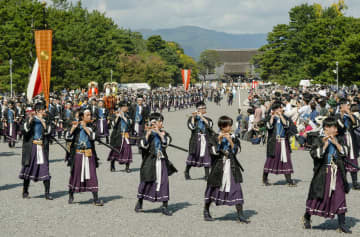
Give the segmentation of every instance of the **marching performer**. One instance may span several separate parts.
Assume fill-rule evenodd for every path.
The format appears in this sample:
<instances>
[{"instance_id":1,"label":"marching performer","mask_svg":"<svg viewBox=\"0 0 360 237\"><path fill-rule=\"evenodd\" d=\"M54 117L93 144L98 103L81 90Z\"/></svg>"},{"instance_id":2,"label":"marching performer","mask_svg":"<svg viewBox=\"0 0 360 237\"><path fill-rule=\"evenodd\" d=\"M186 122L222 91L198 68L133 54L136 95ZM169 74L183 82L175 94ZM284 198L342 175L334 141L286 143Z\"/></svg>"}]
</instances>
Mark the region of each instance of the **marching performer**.
<instances>
[{"instance_id":1,"label":"marching performer","mask_svg":"<svg viewBox=\"0 0 360 237\"><path fill-rule=\"evenodd\" d=\"M106 139L106 143L109 144L109 135L108 120L109 110L104 107L104 103L101 99L98 104L98 107L96 111L96 134L99 139L105 137Z\"/></svg>"},{"instance_id":2,"label":"marching performer","mask_svg":"<svg viewBox=\"0 0 360 237\"><path fill-rule=\"evenodd\" d=\"M5 120L5 126L6 130L5 135L8 142L9 147L15 147L15 143L17 138L17 114L15 109L14 108L14 102L12 101L11 100L8 104L8 109L7 107L4 111L4 115L3 116Z\"/></svg>"},{"instance_id":3,"label":"marching performer","mask_svg":"<svg viewBox=\"0 0 360 237\"><path fill-rule=\"evenodd\" d=\"M25 115L25 111L23 107L21 102L18 100L16 103L15 107L16 119L17 123L16 121L17 128L16 129L18 136L19 134L19 139L23 138L22 137L22 133L21 129L23 125Z\"/></svg>"},{"instance_id":4,"label":"marching performer","mask_svg":"<svg viewBox=\"0 0 360 237\"><path fill-rule=\"evenodd\" d=\"M127 116L128 108L128 103L125 101L121 101L119 104L119 110L116 114L116 118L113 122L113 130L111 134L110 141L110 145L116 148L120 153L113 151L111 151L108 157L108 161L111 161L111 165L110 169L113 173L115 170L115 161L117 161L121 164L126 164L125 172L129 173L131 172L130 167L130 163L132 163L132 153L130 141L129 133L131 126L132 120Z\"/></svg>"},{"instance_id":5,"label":"marching performer","mask_svg":"<svg viewBox=\"0 0 360 237\"><path fill-rule=\"evenodd\" d=\"M51 131L51 127L49 121L46 121L44 117L45 115L45 105L39 101L35 106L35 114L32 112L30 113L23 126L23 130L24 134L23 138L22 155L22 168L20 173L19 178L24 180L23 187L23 198L25 199L29 198L29 194L28 190L31 179L35 182L39 181L43 181L45 189L45 200L51 200L53 199L50 193L50 181L51 177L49 173L48 135L49 135Z\"/></svg>"},{"instance_id":6,"label":"marching performer","mask_svg":"<svg viewBox=\"0 0 360 237\"><path fill-rule=\"evenodd\" d=\"M308 197L306 203L306 211L302 221L305 229L311 229L311 216L316 215L328 218L334 218L335 215L338 215L338 221L339 225L338 232L351 233L348 227L345 226L345 214L347 211L346 200L345 195L350 191L346 176L345 165L343 160L346 159L346 145L340 140L337 139L337 120L333 117L329 117L323 120L323 135L318 134L311 139L311 149L310 154L314 161L314 172L309 191Z\"/></svg>"},{"instance_id":7,"label":"marching performer","mask_svg":"<svg viewBox=\"0 0 360 237\"><path fill-rule=\"evenodd\" d=\"M64 136L65 138L65 134L71 129L72 123L74 120L74 114L72 110L72 103L73 102L70 101L66 102L65 108L62 114L62 122L63 126ZM70 142L66 141L66 146L69 150L71 144ZM66 153L65 157L65 161L67 161L69 157L69 153Z\"/></svg>"},{"instance_id":8,"label":"marching performer","mask_svg":"<svg viewBox=\"0 0 360 237\"><path fill-rule=\"evenodd\" d=\"M145 105L144 104L144 100L142 95L138 95L136 100L136 104L132 106L129 112L130 116L130 118L134 121L133 124L133 136L142 137L144 133L145 124L148 119L149 113L149 109L150 108Z\"/></svg>"},{"instance_id":9,"label":"marching performer","mask_svg":"<svg viewBox=\"0 0 360 237\"><path fill-rule=\"evenodd\" d=\"M184 173L186 181L190 179L190 171L191 167L204 167L205 171L205 181L209 174L209 169L211 166L211 158L209 149L211 144L209 143L211 131L213 124L212 120L209 118L204 116L206 113L206 104L203 102L198 102L196 105L197 111L193 113L187 122L188 127L191 131L191 136L189 142L189 154L186 163L186 168Z\"/></svg>"},{"instance_id":10,"label":"marching performer","mask_svg":"<svg viewBox=\"0 0 360 237\"><path fill-rule=\"evenodd\" d=\"M168 209L169 193L169 178L167 178L177 171L176 169L168 159L168 156L166 150L167 146L171 143L171 138L169 134L162 130L164 117L159 113L152 113L150 116L150 122L151 126L147 131L145 137L141 140L140 144L142 151L142 162L140 170L140 184L138 188L138 196L137 194L138 201L135 208L135 212L141 212L143 207L143 200L147 200L153 202L163 202L162 211L163 215L171 216L172 212Z\"/></svg>"},{"instance_id":11,"label":"marching performer","mask_svg":"<svg viewBox=\"0 0 360 237\"><path fill-rule=\"evenodd\" d=\"M264 166L263 177L263 184L267 186L271 184L268 181L268 173L277 174L284 174L288 185L292 187L297 185L292 179L290 175L294 172L293 169L290 153L289 137L287 132L290 126L290 121L287 117L283 115L283 110L282 106L279 102L275 102L271 108L271 115L268 116L266 124L267 129L268 133L267 150L266 154L267 156L266 161Z\"/></svg>"},{"instance_id":12,"label":"marching performer","mask_svg":"<svg viewBox=\"0 0 360 237\"><path fill-rule=\"evenodd\" d=\"M55 104L56 112L55 121L57 125L57 131L58 139L61 139L64 130L63 125L63 106L60 102L60 100L59 98L55 98Z\"/></svg>"},{"instance_id":13,"label":"marching performer","mask_svg":"<svg viewBox=\"0 0 360 237\"><path fill-rule=\"evenodd\" d=\"M92 192L94 200L94 204L97 206L103 206L103 201L98 198L98 181L96 171L97 166L98 168L98 158L95 149L95 142L96 134L89 125L91 122L91 110L79 111L79 122L74 121L70 130L67 132L66 137L67 141L71 142L70 151L70 156L67 165L71 167L69 185L69 199L68 203L72 204L74 200L74 193L81 192Z\"/></svg>"},{"instance_id":14,"label":"marching performer","mask_svg":"<svg viewBox=\"0 0 360 237\"><path fill-rule=\"evenodd\" d=\"M344 140L349 150L346 159L350 162L357 166L358 166L358 162L359 146L360 146L357 142L355 131L356 128L359 127L359 121L353 114L350 110L350 106L349 102L345 99L341 99L339 102L339 113L335 115L339 126L339 138ZM357 174L359 170L355 168L348 164L346 164L345 167L347 172L351 172L350 173L352 180L353 188L360 191L360 185L357 180L358 180Z\"/></svg>"},{"instance_id":15,"label":"marching performer","mask_svg":"<svg viewBox=\"0 0 360 237\"><path fill-rule=\"evenodd\" d=\"M218 127L222 130L217 138L217 144L213 144L212 149L212 153L214 156L214 162L212 166L212 169L207 181L207 187L205 193L204 221L214 221L210 213L210 206L213 201L218 206L220 205L235 206L237 211L239 221L246 224L250 222L245 217L243 213L243 194L241 184L243 180L241 170L243 169L236 157L237 154L240 147L240 140L230 133L233 125L233 120L226 116L221 116L218 121Z\"/></svg>"},{"instance_id":16,"label":"marching performer","mask_svg":"<svg viewBox=\"0 0 360 237\"><path fill-rule=\"evenodd\" d=\"M91 111L92 119L92 120L96 120L96 119L97 103L96 98L92 98L91 100L91 104L89 110Z\"/></svg>"}]
</instances>

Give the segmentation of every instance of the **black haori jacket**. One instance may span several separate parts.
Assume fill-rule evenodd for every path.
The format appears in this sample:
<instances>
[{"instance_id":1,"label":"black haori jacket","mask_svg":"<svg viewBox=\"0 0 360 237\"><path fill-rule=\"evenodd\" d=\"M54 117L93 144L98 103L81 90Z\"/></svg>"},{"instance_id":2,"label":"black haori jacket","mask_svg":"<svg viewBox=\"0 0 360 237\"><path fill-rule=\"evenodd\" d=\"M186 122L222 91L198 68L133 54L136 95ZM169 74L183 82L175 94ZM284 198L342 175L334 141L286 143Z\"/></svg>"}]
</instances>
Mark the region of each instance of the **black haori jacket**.
<instances>
[{"instance_id":1,"label":"black haori jacket","mask_svg":"<svg viewBox=\"0 0 360 237\"><path fill-rule=\"evenodd\" d=\"M267 144L267 157L275 158L276 140L276 127L276 123L274 118L273 124L270 124L271 115L267 116L265 120L268 133ZM291 119L290 119L284 115L282 116L286 119L286 124L282 124L285 131L285 140L289 141L289 138L297 133L297 129L293 123ZM288 147L291 153L291 150L290 143L288 142Z\"/></svg>"},{"instance_id":2,"label":"black haori jacket","mask_svg":"<svg viewBox=\"0 0 360 237\"><path fill-rule=\"evenodd\" d=\"M62 117L63 125L64 129L71 129L72 125L72 121L73 122L75 118L74 116L74 112L70 109L71 111L69 119L66 118L66 109L63 109Z\"/></svg>"},{"instance_id":3,"label":"black haori jacket","mask_svg":"<svg viewBox=\"0 0 360 237\"><path fill-rule=\"evenodd\" d=\"M314 164L313 175L308 196L308 200L323 199L324 197L326 181L327 163L328 149L324 150L323 149L324 144L322 140L324 136L319 136L318 133L312 133L310 154L313 159ZM347 181L345 168L343 159L345 159L347 150L346 146L342 140L338 138L338 141L343 148L343 153L336 151L335 156L338 158L334 161L338 168L338 172L340 172L343 182L345 191L347 194L350 190L349 185Z\"/></svg>"},{"instance_id":4,"label":"black haori jacket","mask_svg":"<svg viewBox=\"0 0 360 237\"><path fill-rule=\"evenodd\" d=\"M74 167L76 151L76 148L79 141L80 136L80 132L81 130L79 125L74 131L71 135L70 132L71 128L70 127L68 132L67 130L66 137L66 141L71 143L70 148L70 155L67 162L67 165L73 169ZM95 133L93 128L89 127L87 128L91 131L89 138L89 139L91 146L92 154L95 158L96 169L99 165L99 159L96 152L95 147L96 133Z\"/></svg>"},{"instance_id":5,"label":"black haori jacket","mask_svg":"<svg viewBox=\"0 0 360 237\"><path fill-rule=\"evenodd\" d=\"M110 137L110 145L114 147L121 147L124 141L123 140L121 128L121 120L123 120L120 116L117 120L115 119L114 118L113 125L113 130ZM128 129L129 129L128 132L130 133L132 122L132 121L129 117L125 115L125 117L127 121Z\"/></svg>"},{"instance_id":6,"label":"black haori jacket","mask_svg":"<svg viewBox=\"0 0 360 237\"><path fill-rule=\"evenodd\" d=\"M140 123L141 126L145 125L145 121L146 123L149 117L150 113L149 107L147 105L143 104L141 113L142 119ZM135 125L135 120L137 104L133 104L129 109L129 117L134 121L133 126Z\"/></svg>"},{"instance_id":7,"label":"black haori jacket","mask_svg":"<svg viewBox=\"0 0 360 237\"><path fill-rule=\"evenodd\" d=\"M243 168L236 157L236 155L241 147L239 138L232 135L232 140L234 144L235 148L235 152L228 152L217 148L217 143L211 142L211 148L210 152L212 156L212 167L207 182L208 185L212 187L221 187L222 183L224 163L223 161L223 157L226 156L230 159L231 172L233 176L236 183L243 183L242 171L244 171Z\"/></svg>"},{"instance_id":8,"label":"black haori jacket","mask_svg":"<svg viewBox=\"0 0 360 237\"><path fill-rule=\"evenodd\" d=\"M147 142L144 135L140 142L140 147L142 151L142 162L140 170L140 178L141 182L152 182L156 181L156 160L157 158L155 150L155 146L154 135L151 134ZM168 156L166 150L167 146L171 143L172 139L168 133L166 133L164 137L165 141L162 141L162 152L164 157L168 172L168 176L170 176L174 173L178 171L177 170L173 164L169 161Z\"/></svg>"},{"instance_id":9,"label":"black haori jacket","mask_svg":"<svg viewBox=\"0 0 360 237\"><path fill-rule=\"evenodd\" d=\"M198 132L199 134L200 132L200 131L198 127L198 120L195 120L195 124L192 124L191 119L192 121L192 117L190 117L187 122L187 125L188 127L191 131L191 135L189 141L189 154L195 154L197 149ZM209 149L211 148L211 144L209 144L214 142L210 141L213 139L213 134L214 136L212 129L213 125L213 121L209 118L204 116L208 121L208 125L205 124L205 137L207 145Z\"/></svg>"},{"instance_id":10,"label":"black haori jacket","mask_svg":"<svg viewBox=\"0 0 360 237\"><path fill-rule=\"evenodd\" d=\"M24 123L22 127L23 140L22 153L22 166L25 167L30 165L32 150L34 132L34 128L35 124L33 119L30 123L30 118L27 118ZM49 142L51 131L50 121L45 119L46 128L43 128L43 137L42 135L43 147L44 151L48 152L49 150Z\"/></svg>"},{"instance_id":11,"label":"black haori jacket","mask_svg":"<svg viewBox=\"0 0 360 237\"><path fill-rule=\"evenodd\" d=\"M350 118L349 121L350 124L348 130L345 126L345 122L341 114L337 114L336 113L335 118L337 121L338 125L338 129L339 133L338 137L343 140L345 139L345 133L348 132L349 132L351 137L354 151L354 154L358 154L359 152L360 146L359 142L355 133L355 129L359 127L360 126L360 122L354 114L353 116L355 120L355 122L354 124Z\"/></svg>"}]
</instances>

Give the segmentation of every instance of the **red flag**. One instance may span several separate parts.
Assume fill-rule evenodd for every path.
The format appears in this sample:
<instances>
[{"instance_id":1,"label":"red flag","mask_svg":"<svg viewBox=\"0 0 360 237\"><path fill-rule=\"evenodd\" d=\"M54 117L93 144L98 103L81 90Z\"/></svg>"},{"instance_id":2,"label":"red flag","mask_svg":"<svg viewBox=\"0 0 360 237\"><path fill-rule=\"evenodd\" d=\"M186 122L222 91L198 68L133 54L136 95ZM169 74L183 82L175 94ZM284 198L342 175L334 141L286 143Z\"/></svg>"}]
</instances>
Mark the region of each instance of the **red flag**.
<instances>
[{"instance_id":1,"label":"red flag","mask_svg":"<svg viewBox=\"0 0 360 237\"><path fill-rule=\"evenodd\" d=\"M38 60L36 59L32 72L32 73L29 79L29 82L27 90L27 98L29 102L30 100L31 102L32 98L41 93L42 90L41 77L40 73Z\"/></svg>"},{"instance_id":2,"label":"red flag","mask_svg":"<svg viewBox=\"0 0 360 237\"><path fill-rule=\"evenodd\" d=\"M187 91L189 87L191 75L191 70L185 69L182 70L182 74L184 89Z\"/></svg>"},{"instance_id":3,"label":"red flag","mask_svg":"<svg viewBox=\"0 0 360 237\"><path fill-rule=\"evenodd\" d=\"M252 83L252 89L255 89L257 87L258 83L257 81L253 80Z\"/></svg>"}]
</instances>

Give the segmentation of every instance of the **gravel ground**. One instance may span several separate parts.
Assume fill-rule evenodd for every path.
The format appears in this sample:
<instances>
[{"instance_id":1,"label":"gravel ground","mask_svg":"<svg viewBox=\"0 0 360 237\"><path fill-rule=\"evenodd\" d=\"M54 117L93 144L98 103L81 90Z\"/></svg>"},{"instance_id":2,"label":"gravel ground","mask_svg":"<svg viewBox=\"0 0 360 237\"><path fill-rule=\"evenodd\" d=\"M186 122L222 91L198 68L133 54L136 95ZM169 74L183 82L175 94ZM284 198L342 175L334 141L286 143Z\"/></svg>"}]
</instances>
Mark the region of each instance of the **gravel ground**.
<instances>
[{"instance_id":1,"label":"gravel ground","mask_svg":"<svg viewBox=\"0 0 360 237\"><path fill-rule=\"evenodd\" d=\"M168 147L169 158L180 171L170 177L170 198L169 207L175 214L171 217L162 216L160 209L161 203L144 202L145 213L136 214L134 210L139 179L140 156L134 152L133 172L129 174L124 172L124 166L116 166L117 172L110 174L110 164L106 161L109 151L106 147L98 145L97 149L101 160L101 165L97 171L99 182L99 195L106 204L102 207L93 206L91 193L75 194L75 205L67 205L68 196L67 187L69 176L69 169L64 162L64 152L57 144L50 147L50 172L52 176L51 191L56 200L50 201L43 200L43 183L31 183L30 190L31 200L22 200L22 180L18 179L18 174L21 168L21 146L19 142L15 149L9 149L6 144L0 143L0 236L149 236L220 236L244 234L250 236L340 236L335 230L337 226L337 219L329 220L313 216L313 230L304 230L300 221L305 209L305 203L312 173L312 161L307 151L295 151L292 155L295 172L294 178L298 183L297 187L291 188L286 186L283 176L269 175L270 181L275 185L268 187L262 186L261 180L265 156L265 147L261 145L252 145L243 141L243 151L237 156L245 169L243 188L245 202L244 206L245 214L251 221L250 225L239 224L236 220L235 207L221 206L211 206L211 212L216 221L211 223L204 222L202 216L204 194L206 183L202 178L204 174L203 168L192 168L191 173L192 180L186 182L183 175L187 154ZM186 126L187 117L194 109L165 113L165 129L173 136L173 144L187 148L190 133ZM356 224L360 221L359 192L351 191L347 198L348 211L346 220L355 235L360 235L360 225ZM208 115L216 124L218 116L227 115L236 118L236 105L229 107L223 101L221 107L208 102Z\"/></svg>"}]
</instances>

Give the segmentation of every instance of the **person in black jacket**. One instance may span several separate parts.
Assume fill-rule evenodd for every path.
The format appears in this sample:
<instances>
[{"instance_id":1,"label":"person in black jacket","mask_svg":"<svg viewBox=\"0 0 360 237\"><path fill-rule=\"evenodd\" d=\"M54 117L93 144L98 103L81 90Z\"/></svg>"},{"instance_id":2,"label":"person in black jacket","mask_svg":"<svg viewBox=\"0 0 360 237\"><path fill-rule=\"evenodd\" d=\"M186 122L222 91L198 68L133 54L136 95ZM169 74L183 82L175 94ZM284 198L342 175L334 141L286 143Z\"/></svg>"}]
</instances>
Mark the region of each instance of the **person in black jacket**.
<instances>
[{"instance_id":1,"label":"person in black jacket","mask_svg":"<svg viewBox=\"0 0 360 237\"><path fill-rule=\"evenodd\" d=\"M304 228L309 229L311 228L311 215L316 215L328 218L334 218L335 215L338 215L339 228L339 232L350 233L352 232L345 226L345 214L347 210L345 194L349 192L349 185L346 178L344 160L347 155L346 153L347 149L343 140L337 138L337 120L333 117L328 117L323 122L323 134L320 133L314 136L311 140L311 147L310 154L314 161L314 172L309 191L308 197L306 203L306 211L303 220Z\"/></svg>"},{"instance_id":2,"label":"person in black jacket","mask_svg":"<svg viewBox=\"0 0 360 237\"><path fill-rule=\"evenodd\" d=\"M17 134L19 138L20 141L22 137L22 127L24 122L25 112L24 108L20 100L19 100L17 101L16 102L15 108L16 114L16 123L17 129L16 127Z\"/></svg>"},{"instance_id":3,"label":"person in black jacket","mask_svg":"<svg viewBox=\"0 0 360 237\"><path fill-rule=\"evenodd\" d=\"M62 117L63 111L63 106L60 102L60 100L59 98L55 98L55 102L54 106L56 110L55 121L57 128L56 130L57 132L58 139L61 139L63 134L64 129L63 126L63 115Z\"/></svg>"},{"instance_id":4,"label":"person in black jacket","mask_svg":"<svg viewBox=\"0 0 360 237\"><path fill-rule=\"evenodd\" d=\"M9 147L14 148L15 146L16 141L17 137L17 122L18 120L17 115L17 111L14 107L14 102L12 101L10 101L7 108L4 111L3 116L5 120L5 126L6 130L5 135L8 142Z\"/></svg>"},{"instance_id":5,"label":"person in black jacket","mask_svg":"<svg viewBox=\"0 0 360 237\"><path fill-rule=\"evenodd\" d=\"M339 133L338 137L343 140L347 146L349 150L348 154L346 158L348 161L358 166L358 156L359 152L360 144L358 144L355 132L355 129L359 127L359 121L355 115L351 112L349 102L345 99L341 99L339 102L339 112L335 116L336 120L338 123ZM345 164L346 171L350 173L352 180L352 187L356 190L360 190L360 184L358 183L358 179L357 175L358 171L357 169L348 164Z\"/></svg>"},{"instance_id":6,"label":"person in black jacket","mask_svg":"<svg viewBox=\"0 0 360 237\"><path fill-rule=\"evenodd\" d=\"M267 156L263 172L263 184L267 186L271 184L268 181L268 173L277 174L284 174L287 182L290 187L296 186L296 183L292 180L291 175L294 172L291 159L291 150L289 142L289 133L291 126L292 128L291 120L284 115L283 114L283 109L281 103L277 102L274 102L271 107L271 112L266 119L266 125L268 133L267 146L266 156Z\"/></svg>"},{"instance_id":7,"label":"person in black jacket","mask_svg":"<svg viewBox=\"0 0 360 237\"><path fill-rule=\"evenodd\" d=\"M150 111L150 108L145 104L144 103L143 95L138 95L136 100L136 104L130 107L129 112L130 118L131 118L133 122L132 127L132 135L135 137L142 137L144 133L144 131L145 125L148 119ZM140 140L135 140L137 141L132 141L132 144L136 143L138 146Z\"/></svg>"},{"instance_id":8,"label":"person in black jacket","mask_svg":"<svg viewBox=\"0 0 360 237\"><path fill-rule=\"evenodd\" d=\"M130 163L132 163L132 153L130 141L129 132L131 127L132 121L127 115L128 109L128 102L122 100L119 104L119 109L116 113L116 117L113 123L113 130L111 134L110 141L110 145L116 148L121 153L111 150L107 160L112 162L110 168L111 172L115 172L115 161L117 161L121 164L126 164L125 172L129 173L131 172L130 167Z\"/></svg>"},{"instance_id":9,"label":"person in black jacket","mask_svg":"<svg viewBox=\"0 0 360 237\"><path fill-rule=\"evenodd\" d=\"M96 111L96 134L99 139L103 138L104 136L106 139L106 143L109 144L109 132L108 123L109 123L108 119L109 113L108 109L104 107L104 101L100 100L98 104L98 107Z\"/></svg>"},{"instance_id":10,"label":"person in black jacket","mask_svg":"<svg viewBox=\"0 0 360 237\"><path fill-rule=\"evenodd\" d=\"M143 207L143 200L147 200L153 202L163 202L162 211L163 215L171 216L172 212L168 209L169 193L169 176L178 171L169 160L166 149L171 142L171 138L169 134L162 130L164 117L159 113L152 113L150 116L150 126L147 130L146 134L142 140L141 138L140 144L142 151L142 162L140 170L140 182L137 195L138 201L135 208L135 212L141 212Z\"/></svg>"},{"instance_id":11,"label":"person in black jacket","mask_svg":"<svg viewBox=\"0 0 360 237\"><path fill-rule=\"evenodd\" d=\"M91 110L79 111L79 122L73 122L71 129L66 133L66 140L71 142L70 150L70 154L67 165L71 167L71 174L69 182L69 199L68 203L72 204L74 200L74 192L92 192L94 200L94 204L97 206L103 206L103 202L98 197L98 181L96 171L97 166L98 168L98 159L95 148L96 133L89 125L91 121Z\"/></svg>"},{"instance_id":12,"label":"person in black jacket","mask_svg":"<svg viewBox=\"0 0 360 237\"><path fill-rule=\"evenodd\" d=\"M188 127L191 131L191 136L189 142L189 152L188 157L186 162L186 166L184 174L186 180L190 180L190 171L191 167L204 167L205 171L205 181L209 174L209 168L211 167L210 142L213 124L212 120L209 118L204 116L206 113L206 104L201 101L196 104L197 111L193 113L187 122Z\"/></svg>"},{"instance_id":13,"label":"person in black jacket","mask_svg":"<svg viewBox=\"0 0 360 237\"><path fill-rule=\"evenodd\" d=\"M207 181L207 187L205 193L205 203L203 215L205 221L214 221L210 213L210 206L213 201L217 206L220 205L235 206L237 211L239 221L243 223L250 223L244 216L243 211L243 204L244 202L241 184L243 181L241 170L243 169L236 157L240 147L240 141L238 138L231 134L231 129L233 124L233 120L226 116L221 116L218 121L218 126L221 130L219 135L217 138L217 144L212 144L212 153L214 157L214 161L212 165L212 169Z\"/></svg>"},{"instance_id":14,"label":"person in black jacket","mask_svg":"<svg viewBox=\"0 0 360 237\"><path fill-rule=\"evenodd\" d=\"M54 199L50 194L50 181L51 177L49 173L49 152L48 147L49 139L48 135L49 135L51 131L51 127L49 121L45 121L45 105L39 101L35 106L35 114L31 113L24 123L23 127L23 131L24 137L23 136L22 157L22 168L19 175L19 178L24 180L23 187L23 198L25 199L29 198L29 194L28 190L31 179L35 182L39 181L43 181L45 189L45 199L50 200Z\"/></svg>"}]
</instances>

